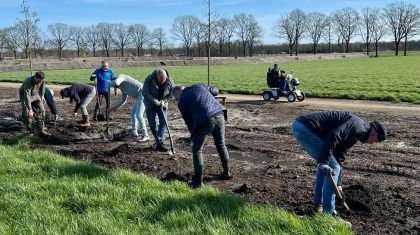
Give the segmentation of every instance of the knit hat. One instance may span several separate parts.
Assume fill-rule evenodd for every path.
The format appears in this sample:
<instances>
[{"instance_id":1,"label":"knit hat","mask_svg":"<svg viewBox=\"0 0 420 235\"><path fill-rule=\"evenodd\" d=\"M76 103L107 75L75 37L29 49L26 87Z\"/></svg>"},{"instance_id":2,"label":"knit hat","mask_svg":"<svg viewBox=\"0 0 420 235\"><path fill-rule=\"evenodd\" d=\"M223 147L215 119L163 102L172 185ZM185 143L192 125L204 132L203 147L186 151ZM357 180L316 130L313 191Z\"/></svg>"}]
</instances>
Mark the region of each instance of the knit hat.
<instances>
[{"instance_id":1,"label":"knit hat","mask_svg":"<svg viewBox=\"0 0 420 235\"><path fill-rule=\"evenodd\" d=\"M374 128L377 133L378 137L378 141L381 142L385 140L387 136L387 130L385 126L381 123L376 121L372 122L370 124L371 129L372 128Z\"/></svg>"}]
</instances>

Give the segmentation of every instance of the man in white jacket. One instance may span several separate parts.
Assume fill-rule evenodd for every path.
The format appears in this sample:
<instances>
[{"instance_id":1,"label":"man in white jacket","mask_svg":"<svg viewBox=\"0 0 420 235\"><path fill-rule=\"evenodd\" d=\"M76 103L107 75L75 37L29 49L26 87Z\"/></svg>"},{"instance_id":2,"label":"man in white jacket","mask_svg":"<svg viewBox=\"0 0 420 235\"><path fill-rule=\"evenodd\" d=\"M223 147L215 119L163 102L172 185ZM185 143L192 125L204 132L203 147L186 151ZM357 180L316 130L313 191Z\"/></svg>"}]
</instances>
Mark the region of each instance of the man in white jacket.
<instances>
[{"instance_id":1,"label":"man in white jacket","mask_svg":"<svg viewBox=\"0 0 420 235\"><path fill-rule=\"evenodd\" d=\"M128 96L134 97L135 101L131 111L131 137L136 138L138 137L138 125L140 122L140 128L142 136L139 142L143 142L149 140L148 134L143 116L145 110L145 106L143 100L142 90L143 88L143 84L137 80L125 74L120 74L118 78L112 81L108 81L109 85L120 89L122 93L121 100L112 107L111 110L112 111L118 110L120 108L126 103Z\"/></svg>"}]
</instances>

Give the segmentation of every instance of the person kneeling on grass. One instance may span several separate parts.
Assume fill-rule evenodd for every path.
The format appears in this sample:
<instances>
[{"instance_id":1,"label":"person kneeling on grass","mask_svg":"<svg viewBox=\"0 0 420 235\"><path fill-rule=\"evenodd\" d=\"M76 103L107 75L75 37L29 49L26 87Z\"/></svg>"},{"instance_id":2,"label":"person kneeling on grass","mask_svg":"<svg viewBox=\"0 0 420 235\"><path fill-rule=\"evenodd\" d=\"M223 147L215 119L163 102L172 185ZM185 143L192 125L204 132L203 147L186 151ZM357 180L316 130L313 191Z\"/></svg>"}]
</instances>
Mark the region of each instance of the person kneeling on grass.
<instances>
[{"instance_id":1,"label":"person kneeling on grass","mask_svg":"<svg viewBox=\"0 0 420 235\"><path fill-rule=\"evenodd\" d=\"M145 110L145 106L143 100L142 90L143 86L141 82L129 76L124 74L120 74L116 79L112 81L108 81L109 85L115 88L119 88L122 93L121 100L116 104L112 107L110 111L115 111L122 107L126 103L128 95L135 98L135 102L131 110L131 137L136 138L138 137L138 127L139 123L142 136L139 142L143 142L149 140L149 138L145 122L143 115Z\"/></svg>"},{"instance_id":2,"label":"person kneeling on grass","mask_svg":"<svg viewBox=\"0 0 420 235\"><path fill-rule=\"evenodd\" d=\"M203 159L202 152L204 144L208 135L212 135L222 164L223 170L221 173L221 179L226 180L231 179L231 175L229 169L229 155L225 143L225 120L224 115L226 109L213 97L219 95L219 90L214 87L201 84L196 84L186 88L178 86L173 89L173 95L178 101L178 107L191 135L194 170L194 176L191 185L194 188L202 187L203 181Z\"/></svg>"},{"instance_id":3,"label":"person kneeling on grass","mask_svg":"<svg viewBox=\"0 0 420 235\"><path fill-rule=\"evenodd\" d=\"M349 112L330 111L326 112L318 112L304 115L296 119L292 126L292 134L309 155L316 160L318 164L317 168L314 198L313 200L315 212L325 212L331 214L336 214L335 207L335 195L333 187L328 179L328 175L332 174L335 182L339 185L342 177L341 170L341 166L344 161L347 150L359 141L363 143L372 143L384 141L387 135L387 130L383 124L376 121L367 123L357 116Z\"/></svg>"},{"instance_id":4,"label":"person kneeling on grass","mask_svg":"<svg viewBox=\"0 0 420 235\"><path fill-rule=\"evenodd\" d=\"M96 92L95 88L91 86L84 84L74 84L61 90L60 94L63 100L66 96L70 98L70 103L74 102L75 100L76 104L74 111L74 116L77 116L77 113L79 108L82 114L82 120L77 122L83 126L90 126L89 118L87 110L88 105L94 97Z\"/></svg>"}]
</instances>

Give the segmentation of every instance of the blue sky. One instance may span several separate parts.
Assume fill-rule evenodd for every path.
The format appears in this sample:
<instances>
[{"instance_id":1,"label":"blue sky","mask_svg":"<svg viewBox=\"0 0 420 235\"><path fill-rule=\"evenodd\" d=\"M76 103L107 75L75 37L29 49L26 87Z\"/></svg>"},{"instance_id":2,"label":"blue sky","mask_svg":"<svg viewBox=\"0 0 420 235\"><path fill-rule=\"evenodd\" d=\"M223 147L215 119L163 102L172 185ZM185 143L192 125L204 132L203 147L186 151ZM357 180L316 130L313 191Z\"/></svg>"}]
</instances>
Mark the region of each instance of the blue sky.
<instances>
[{"instance_id":1,"label":"blue sky","mask_svg":"<svg viewBox=\"0 0 420 235\"><path fill-rule=\"evenodd\" d=\"M45 32L49 23L65 23L69 25L76 25L85 26L102 22L132 24L137 23L142 23L152 29L158 27L162 27L169 37L171 25L175 17L190 14L198 17L203 20L205 19L206 8L202 0L28 0L31 9L37 12L40 19L40 27ZM231 18L235 15L241 13L252 14L264 29L263 43L279 43L281 40L272 36L270 32L275 22L281 15L297 8L302 10L307 13L316 11L327 14L339 9L346 7L352 7L359 10L365 7L375 7L382 8L388 4L397 1L385 0L279 0L212 0L211 2L219 17L226 17ZM2 28L13 25L20 16L19 10L21 0L0 0L0 28ZM413 4L420 8L420 0L404 0L404 2Z\"/></svg>"}]
</instances>

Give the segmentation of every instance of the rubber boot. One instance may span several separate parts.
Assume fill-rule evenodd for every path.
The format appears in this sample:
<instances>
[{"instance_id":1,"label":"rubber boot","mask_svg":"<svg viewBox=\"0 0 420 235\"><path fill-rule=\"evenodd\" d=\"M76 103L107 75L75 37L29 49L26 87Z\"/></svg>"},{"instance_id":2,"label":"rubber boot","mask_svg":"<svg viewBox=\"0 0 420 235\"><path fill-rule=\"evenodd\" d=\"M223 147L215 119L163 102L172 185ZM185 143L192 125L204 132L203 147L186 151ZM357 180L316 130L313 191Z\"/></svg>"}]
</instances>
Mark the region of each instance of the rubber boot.
<instances>
[{"instance_id":1,"label":"rubber boot","mask_svg":"<svg viewBox=\"0 0 420 235\"><path fill-rule=\"evenodd\" d=\"M35 133L38 137L42 138L46 138L52 135L45 131L45 129L44 122L38 122L37 124L36 133Z\"/></svg>"},{"instance_id":2,"label":"rubber boot","mask_svg":"<svg viewBox=\"0 0 420 235\"><path fill-rule=\"evenodd\" d=\"M86 127L90 127L90 125L89 116L87 115L82 115L83 121L81 124L81 125Z\"/></svg>"},{"instance_id":3,"label":"rubber boot","mask_svg":"<svg viewBox=\"0 0 420 235\"><path fill-rule=\"evenodd\" d=\"M84 124L86 122L85 117L85 115L82 115L82 120L77 121L78 124Z\"/></svg>"},{"instance_id":4,"label":"rubber boot","mask_svg":"<svg viewBox=\"0 0 420 235\"><path fill-rule=\"evenodd\" d=\"M200 188L203 184L203 175L194 175L192 179L192 181L190 186L193 188Z\"/></svg>"}]
</instances>

